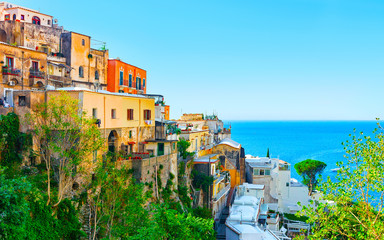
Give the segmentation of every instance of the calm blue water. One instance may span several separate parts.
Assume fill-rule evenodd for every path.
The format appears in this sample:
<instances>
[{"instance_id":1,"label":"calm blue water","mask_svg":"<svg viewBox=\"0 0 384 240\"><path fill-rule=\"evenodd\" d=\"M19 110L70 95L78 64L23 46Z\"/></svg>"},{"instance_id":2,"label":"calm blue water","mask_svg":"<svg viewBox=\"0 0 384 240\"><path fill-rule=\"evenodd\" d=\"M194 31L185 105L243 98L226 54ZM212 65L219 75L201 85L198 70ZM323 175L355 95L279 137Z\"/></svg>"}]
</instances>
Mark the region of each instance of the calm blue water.
<instances>
[{"instance_id":1,"label":"calm blue water","mask_svg":"<svg viewBox=\"0 0 384 240\"><path fill-rule=\"evenodd\" d=\"M265 157L269 147L271 157L277 157L290 163L292 167L292 177L296 178L301 181L301 177L296 173L293 167L295 163L299 162L306 159L313 159L322 161L326 163L327 167L323 173L323 177L332 176L336 174L330 170L337 167L336 162L344 160L344 150L341 143L350 139L349 134L353 134L354 127L359 132L363 130L364 134L371 135L373 130L377 126L375 121L279 121L231 121L232 131L232 139L240 143L245 149L246 154ZM226 128L230 122L226 122Z\"/></svg>"}]
</instances>

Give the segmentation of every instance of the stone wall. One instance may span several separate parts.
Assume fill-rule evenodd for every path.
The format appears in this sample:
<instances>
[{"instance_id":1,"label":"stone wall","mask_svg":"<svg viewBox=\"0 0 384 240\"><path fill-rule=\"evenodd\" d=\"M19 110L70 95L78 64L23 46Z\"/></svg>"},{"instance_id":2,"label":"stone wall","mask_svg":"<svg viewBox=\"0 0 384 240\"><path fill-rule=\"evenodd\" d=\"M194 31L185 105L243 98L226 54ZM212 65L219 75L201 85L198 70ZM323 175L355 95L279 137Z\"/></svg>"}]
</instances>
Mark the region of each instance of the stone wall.
<instances>
[{"instance_id":1,"label":"stone wall","mask_svg":"<svg viewBox=\"0 0 384 240\"><path fill-rule=\"evenodd\" d=\"M144 159L139 159L123 160L122 163L133 169L133 175L138 182L145 183L153 183L153 191L156 192L155 175L156 171L162 167L160 176L162 185L162 187L165 187L171 172L175 176L173 180L175 186L177 186L177 153L172 154Z\"/></svg>"},{"instance_id":2,"label":"stone wall","mask_svg":"<svg viewBox=\"0 0 384 240\"><path fill-rule=\"evenodd\" d=\"M1 41L11 44L15 43L19 46L22 46L37 50L36 47L40 48L44 47L50 52L58 53L60 50L61 34L64 30L61 28L57 28L37 25L30 23L25 23L14 21L0 21L0 29L2 30ZM40 51L41 49L37 49Z\"/></svg>"}]
</instances>

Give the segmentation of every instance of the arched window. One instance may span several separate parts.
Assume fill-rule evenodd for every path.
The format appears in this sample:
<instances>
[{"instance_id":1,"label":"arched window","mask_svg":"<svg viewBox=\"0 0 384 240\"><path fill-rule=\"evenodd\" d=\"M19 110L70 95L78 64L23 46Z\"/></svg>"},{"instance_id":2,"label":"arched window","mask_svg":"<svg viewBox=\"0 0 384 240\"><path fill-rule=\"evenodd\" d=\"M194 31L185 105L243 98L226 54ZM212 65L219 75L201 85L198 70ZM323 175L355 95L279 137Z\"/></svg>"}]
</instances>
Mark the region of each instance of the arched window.
<instances>
[{"instance_id":1,"label":"arched window","mask_svg":"<svg viewBox=\"0 0 384 240\"><path fill-rule=\"evenodd\" d=\"M40 18L36 16L35 16L33 17L32 18L32 23L38 25L40 25Z\"/></svg>"},{"instance_id":2,"label":"arched window","mask_svg":"<svg viewBox=\"0 0 384 240\"><path fill-rule=\"evenodd\" d=\"M82 66L80 66L79 69L79 77L83 78L84 76L84 70Z\"/></svg>"},{"instance_id":3,"label":"arched window","mask_svg":"<svg viewBox=\"0 0 384 240\"><path fill-rule=\"evenodd\" d=\"M99 73L96 69L95 74L95 80L99 80Z\"/></svg>"},{"instance_id":4,"label":"arched window","mask_svg":"<svg viewBox=\"0 0 384 240\"><path fill-rule=\"evenodd\" d=\"M13 14L13 21L17 20L16 19L16 14Z\"/></svg>"}]
</instances>

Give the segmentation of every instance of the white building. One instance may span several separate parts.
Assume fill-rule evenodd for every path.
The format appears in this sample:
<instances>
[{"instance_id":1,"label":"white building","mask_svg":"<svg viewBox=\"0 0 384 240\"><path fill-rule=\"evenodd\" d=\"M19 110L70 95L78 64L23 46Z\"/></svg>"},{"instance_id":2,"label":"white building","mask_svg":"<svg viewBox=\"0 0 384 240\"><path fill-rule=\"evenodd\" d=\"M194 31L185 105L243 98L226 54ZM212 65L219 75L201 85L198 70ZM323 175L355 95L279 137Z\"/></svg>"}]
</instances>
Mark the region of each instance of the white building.
<instances>
[{"instance_id":1,"label":"white building","mask_svg":"<svg viewBox=\"0 0 384 240\"><path fill-rule=\"evenodd\" d=\"M268 209L268 205L263 203L264 199L263 199L265 187L266 186L246 183L239 186L237 190L236 196L233 204L230 209L229 216L226 221L226 239L231 240L235 239L250 240L288 240L290 239L282 232L271 230L267 224Z\"/></svg>"},{"instance_id":2,"label":"white building","mask_svg":"<svg viewBox=\"0 0 384 240\"><path fill-rule=\"evenodd\" d=\"M308 205L310 200L310 196L308 196L308 187L302 184L294 178L291 178L291 167L289 163L279 159L263 157L254 157L250 155L246 155L245 163L246 167L246 174L247 182L255 184L261 184L265 185L265 195L264 199L271 209L281 212L290 213L295 213L302 208L298 205L298 201L303 205Z\"/></svg>"},{"instance_id":3,"label":"white building","mask_svg":"<svg viewBox=\"0 0 384 240\"><path fill-rule=\"evenodd\" d=\"M52 26L53 24L53 17L49 15L41 13L38 11L19 6L11 3L5 2L1 2L0 5L0 21L16 21L30 23L38 25L47 26Z\"/></svg>"}]
</instances>

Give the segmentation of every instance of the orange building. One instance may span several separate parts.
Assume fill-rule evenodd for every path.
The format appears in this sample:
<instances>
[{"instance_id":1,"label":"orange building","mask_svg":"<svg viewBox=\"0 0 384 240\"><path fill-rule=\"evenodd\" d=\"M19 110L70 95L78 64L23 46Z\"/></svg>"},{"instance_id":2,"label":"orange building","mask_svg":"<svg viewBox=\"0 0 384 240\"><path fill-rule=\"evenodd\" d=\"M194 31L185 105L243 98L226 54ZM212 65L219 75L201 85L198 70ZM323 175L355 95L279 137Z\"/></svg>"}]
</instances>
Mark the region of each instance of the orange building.
<instances>
[{"instance_id":1,"label":"orange building","mask_svg":"<svg viewBox=\"0 0 384 240\"><path fill-rule=\"evenodd\" d=\"M147 85L146 70L144 70L134 66L121 61L120 59L109 59L108 62L108 73L107 86L107 90L111 92L116 92L136 94L145 94Z\"/></svg>"},{"instance_id":2,"label":"orange building","mask_svg":"<svg viewBox=\"0 0 384 240\"><path fill-rule=\"evenodd\" d=\"M169 105L165 105L164 108L164 119L166 120L170 120L170 106Z\"/></svg>"}]
</instances>

